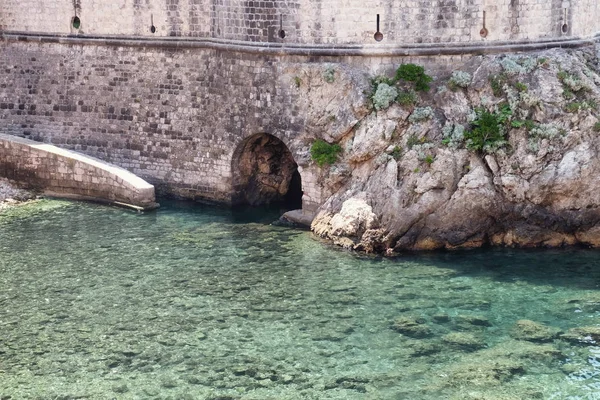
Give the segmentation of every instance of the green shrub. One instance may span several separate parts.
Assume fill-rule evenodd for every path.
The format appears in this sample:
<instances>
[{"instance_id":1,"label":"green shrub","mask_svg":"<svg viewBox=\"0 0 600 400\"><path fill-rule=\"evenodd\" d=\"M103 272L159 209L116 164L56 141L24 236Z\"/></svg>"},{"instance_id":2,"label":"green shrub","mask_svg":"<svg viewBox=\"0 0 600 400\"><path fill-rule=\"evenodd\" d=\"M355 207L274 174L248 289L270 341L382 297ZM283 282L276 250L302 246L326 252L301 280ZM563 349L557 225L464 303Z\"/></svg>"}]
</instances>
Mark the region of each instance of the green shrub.
<instances>
[{"instance_id":1,"label":"green shrub","mask_svg":"<svg viewBox=\"0 0 600 400\"><path fill-rule=\"evenodd\" d=\"M464 140L465 129L463 125L457 124L447 123L442 130L443 137L442 144L452 148L459 148L463 144Z\"/></svg>"},{"instance_id":2,"label":"green shrub","mask_svg":"<svg viewBox=\"0 0 600 400\"><path fill-rule=\"evenodd\" d=\"M433 110L432 108L428 106L429 107L416 108L413 112L408 118L409 123L416 123L429 119L433 116Z\"/></svg>"},{"instance_id":3,"label":"green shrub","mask_svg":"<svg viewBox=\"0 0 600 400\"><path fill-rule=\"evenodd\" d=\"M429 155L428 155L424 158L424 162L429 165L430 165L434 162L435 158L433 156Z\"/></svg>"},{"instance_id":4,"label":"green shrub","mask_svg":"<svg viewBox=\"0 0 600 400\"><path fill-rule=\"evenodd\" d=\"M467 88L471 83L472 77L468 72L460 71L454 71L451 77L448 82L448 86L451 90L455 90L458 88Z\"/></svg>"},{"instance_id":5,"label":"green shrub","mask_svg":"<svg viewBox=\"0 0 600 400\"><path fill-rule=\"evenodd\" d=\"M482 108L476 109L476 118L472 123L472 129L464 134L466 140L467 148L471 150L480 151L487 153L491 153L506 145L505 135L506 133L506 126L512 114L509 108L505 106L500 110L496 112L490 112Z\"/></svg>"},{"instance_id":6,"label":"green shrub","mask_svg":"<svg viewBox=\"0 0 600 400\"><path fill-rule=\"evenodd\" d=\"M568 72L560 70L557 74L558 79L560 80L564 87L565 91L575 92L590 90L587 86L579 77L572 74Z\"/></svg>"},{"instance_id":7,"label":"green shrub","mask_svg":"<svg viewBox=\"0 0 600 400\"><path fill-rule=\"evenodd\" d=\"M492 90L493 93L495 97L502 97L504 93L503 88L504 84L507 82L507 78L505 74L497 74L499 75L494 75L489 78L490 83Z\"/></svg>"},{"instance_id":8,"label":"green shrub","mask_svg":"<svg viewBox=\"0 0 600 400\"><path fill-rule=\"evenodd\" d=\"M400 159L402 155L403 149L402 151L402 147L396 145L393 149L390 154L396 161Z\"/></svg>"},{"instance_id":9,"label":"green shrub","mask_svg":"<svg viewBox=\"0 0 600 400\"><path fill-rule=\"evenodd\" d=\"M372 98L372 102L375 109L379 111L380 110L387 109L396 99L398 95L398 92L396 88L387 84L382 82L378 84L377 89Z\"/></svg>"},{"instance_id":10,"label":"green shrub","mask_svg":"<svg viewBox=\"0 0 600 400\"><path fill-rule=\"evenodd\" d=\"M570 113L576 113L580 111L580 110L587 109L587 103L583 102L572 102L565 105L565 111L569 112Z\"/></svg>"},{"instance_id":11,"label":"green shrub","mask_svg":"<svg viewBox=\"0 0 600 400\"><path fill-rule=\"evenodd\" d=\"M323 79L328 83L333 83L335 80L335 69L331 66L326 68L323 74Z\"/></svg>"},{"instance_id":12,"label":"green shrub","mask_svg":"<svg viewBox=\"0 0 600 400\"><path fill-rule=\"evenodd\" d=\"M337 161L338 155L342 150L339 144L329 144L323 140L319 139L312 144L310 152L312 160L314 161L321 167L326 164L332 165Z\"/></svg>"},{"instance_id":13,"label":"green shrub","mask_svg":"<svg viewBox=\"0 0 600 400\"><path fill-rule=\"evenodd\" d=\"M395 80L398 81L403 80L409 82L413 82L415 85L415 90L420 91L429 91L430 89L429 83L433 81L433 78L425 73L424 67L413 64L402 64L397 70L395 76Z\"/></svg>"},{"instance_id":14,"label":"green shrub","mask_svg":"<svg viewBox=\"0 0 600 400\"><path fill-rule=\"evenodd\" d=\"M413 134L408 137L406 145L410 151L415 145L422 144L423 142L423 140L418 138L418 136Z\"/></svg>"},{"instance_id":15,"label":"green shrub","mask_svg":"<svg viewBox=\"0 0 600 400\"><path fill-rule=\"evenodd\" d=\"M593 127L594 131L599 132L600 132L600 122L596 122Z\"/></svg>"},{"instance_id":16,"label":"green shrub","mask_svg":"<svg viewBox=\"0 0 600 400\"><path fill-rule=\"evenodd\" d=\"M559 138L566 135L566 131L556 125L552 124L539 124L529 131L528 147L530 151L534 152L538 152L541 143L544 138L551 141Z\"/></svg>"},{"instance_id":17,"label":"green shrub","mask_svg":"<svg viewBox=\"0 0 600 400\"><path fill-rule=\"evenodd\" d=\"M564 88L562 95L565 100L571 100L575 99L576 96L575 95L570 89L566 88Z\"/></svg>"},{"instance_id":18,"label":"green shrub","mask_svg":"<svg viewBox=\"0 0 600 400\"><path fill-rule=\"evenodd\" d=\"M405 106L412 106L416 105L418 99L416 93L412 91L401 91L398 95L396 99L396 100L400 105Z\"/></svg>"},{"instance_id":19,"label":"green shrub","mask_svg":"<svg viewBox=\"0 0 600 400\"><path fill-rule=\"evenodd\" d=\"M525 127L526 131L530 131L536 127L536 126L535 122L529 119L525 119L527 120L513 120L510 125L514 128L518 128Z\"/></svg>"},{"instance_id":20,"label":"green shrub","mask_svg":"<svg viewBox=\"0 0 600 400\"><path fill-rule=\"evenodd\" d=\"M295 86L298 88L300 87L302 83L302 79L298 76L295 76L294 79Z\"/></svg>"},{"instance_id":21,"label":"green shrub","mask_svg":"<svg viewBox=\"0 0 600 400\"><path fill-rule=\"evenodd\" d=\"M538 65L537 60L533 58L529 57L524 57L516 58L512 56L507 56L500 61L500 64L506 74L510 76L523 74L527 74L533 72Z\"/></svg>"},{"instance_id":22,"label":"green shrub","mask_svg":"<svg viewBox=\"0 0 600 400\"><path fill-rule=\"evenodd\" d=\"M525 84L521 82L516 82L515 84L515 88L520 92L528 92L528 86Z\"/></svg>"}]
</instances>

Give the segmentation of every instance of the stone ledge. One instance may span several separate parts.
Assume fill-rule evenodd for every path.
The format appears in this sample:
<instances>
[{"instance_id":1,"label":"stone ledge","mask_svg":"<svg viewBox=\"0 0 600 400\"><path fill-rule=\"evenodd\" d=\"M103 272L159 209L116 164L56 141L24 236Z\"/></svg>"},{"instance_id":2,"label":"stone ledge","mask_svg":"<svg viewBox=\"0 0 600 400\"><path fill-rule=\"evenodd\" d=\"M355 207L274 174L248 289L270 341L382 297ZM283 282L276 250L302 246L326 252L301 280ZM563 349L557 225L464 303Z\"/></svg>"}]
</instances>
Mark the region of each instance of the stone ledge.
<instances>
[{"instance_id":1,"label":"stone ledge","mask_svg":"<svg viewBox=\"0 0 600 400\"><path fill-rule=\"evenodd\" d=\"M361 57L376 56L423 56L477 54L489 54L543 50L553 48L577 48L591 46L600 40L600 33L587 37L569 37L562 39L554 39L530 41L506 41L411 45L407 46L389 45L313 45L261 42L250 42L210 38L198 38L176 37L153 38L126 36L73 35L4 31L0 35L0 41L14 41L38 43L55 43L71 45L93 45L127 47L161 47L174 49L204 48L218 50L259 54L281 56L357 56Z\"/></svg>"},{"instance_id":2,"label":"stone ledge","mask_svg":"<svg viewBox=\"0 0 600 400\"><path fill-rule=\"evenodd\" d=\"M147 210L157 208L154 186L124 169L87 156L51 145L33 141L23 138L4 134L0 134L0 175L23 184L28 187L36 189L49 196L80 199L107 202L140 210Z\"/></svg>"}]
</instances>

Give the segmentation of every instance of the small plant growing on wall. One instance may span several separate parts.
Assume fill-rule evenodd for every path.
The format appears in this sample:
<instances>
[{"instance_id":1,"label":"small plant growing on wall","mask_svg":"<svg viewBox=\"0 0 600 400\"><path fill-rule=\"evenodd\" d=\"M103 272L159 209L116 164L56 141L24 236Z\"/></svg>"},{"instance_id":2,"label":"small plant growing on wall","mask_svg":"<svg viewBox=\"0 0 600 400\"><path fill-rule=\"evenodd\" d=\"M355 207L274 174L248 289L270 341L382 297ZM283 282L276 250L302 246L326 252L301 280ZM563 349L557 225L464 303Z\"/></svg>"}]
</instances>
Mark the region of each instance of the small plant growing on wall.
<instances>
[{"instance_id":1,"label":"small plant growing on wall","mask_svg":"<svg viewBox=\"0 0 600 400\"><path fill-rule=\"evenodd\" d=\"M335 80L335 69L331 66L326 68L323 74L323 79L328 83L333 83Z\"/></svg>"},{"instance_id":2,"label":"small plant growing on wall","mask_svg":"<svg viewBox=\"0 0 600 400\"><path fill-rule=\"evenodd\" d=\"M336 162L339 154L342 150L339 144L330 144L323 140L319 139L312 143L310 152L312 160L316 162L320 168L326 164L332 165Z\"/></svg>"}]
</instances>

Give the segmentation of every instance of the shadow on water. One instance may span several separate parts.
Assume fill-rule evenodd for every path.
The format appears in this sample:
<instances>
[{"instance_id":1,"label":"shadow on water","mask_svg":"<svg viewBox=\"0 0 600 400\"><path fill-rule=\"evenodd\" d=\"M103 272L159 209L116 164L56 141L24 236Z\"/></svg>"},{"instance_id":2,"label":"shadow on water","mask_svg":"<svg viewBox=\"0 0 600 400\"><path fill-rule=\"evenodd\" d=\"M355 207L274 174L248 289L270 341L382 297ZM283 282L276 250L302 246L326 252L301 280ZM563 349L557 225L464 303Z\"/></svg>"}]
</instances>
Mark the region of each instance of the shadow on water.
<instances>
[{"instance_id":1,"label":"shadow on water","mask_svg":"<svg viewBox=\"0 0 600 400\"><path fill-rule=\"evenodd\" d=\"M501 282L525 281L532 284L562 286L590 290L600 288L600 250L577 247L571 247L556 249L530 249L486 248L469 250L441 251L417 253L406 253L391 259L380 256L353 252L342 249L327 242L322 242L324 252L335 251L340 258L348 257L348 262L370 263L375 267L379 263L397 263L399 268L406 262L434 265L441 268L452 269L459 275L475 277L484 277ZM193 202L162 199L160 213L178 213L185 212L193 215L204 216L208 214L227 224L240 225L255 224L270 225L289 209L285 204L275 204L267 206L240 206L232 207L210 205ZM247 234L253 229L244 227L239 234ZM290 229L272 227L280 230L282 234ZM236 231L232 229L232 234L236 235Z\"/></svg>"},{"instance_id":2,"label":"shadow on water","mask_svg":"<svg viewBox=\"0 0 600 400\"><path fill-rule=\"evenodd\" d=\"M290 209L284 204L275 204L258 206L242 205L233 207L216 205L190 201L170 199L160 199L161 208L158 213L178 213L185 212L194 215L204 216L208 214L219 219L224 223L241 224L248 224L252 223L268 225L278 220L281 215Z\"/></svg>"},{"instance_id":3,"label":"shadow on water","mask_svg":"<svg viewBox=\"0 0 600 400\"><path fill-rule=\"evenodd\" d=\"M589 290L600 288L600 250L580 247L571 247L555 249L524 249L502 248L487 248L468 250L427 252L401 255L393 259L398 262L414 262L421 263L426 262L442 268L454 269L458 274L476 277L485 277L501 282L525 281L532 284L566 286Z\"/></svg>"}]
</instances>

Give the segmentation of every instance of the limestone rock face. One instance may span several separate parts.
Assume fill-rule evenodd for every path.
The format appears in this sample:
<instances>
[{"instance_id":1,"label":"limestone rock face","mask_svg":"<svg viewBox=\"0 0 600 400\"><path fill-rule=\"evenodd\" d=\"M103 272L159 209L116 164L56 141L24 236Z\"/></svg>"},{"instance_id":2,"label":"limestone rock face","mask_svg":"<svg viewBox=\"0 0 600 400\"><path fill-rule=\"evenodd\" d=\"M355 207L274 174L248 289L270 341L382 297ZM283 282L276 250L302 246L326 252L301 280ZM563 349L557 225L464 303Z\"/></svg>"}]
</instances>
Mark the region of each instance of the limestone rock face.
<instances>
[{"instance_id":1,"label":"limestone rock face","mask_svg":"<svg viewBox=\"0 0 600 400\"><path fill-rule=\"evenodd\" d=\"M421 95L416 105L402 106L395 104L386 110L373 111L356 122L358 108L352 99L352 129L346 132L342 141L344 152L336 167L348 172L329 190L332 195L324 202L311 226L315 233L347 248L391 254L405 250L451 249L487 245L530 247L554 247L580 243L600 247L600 115L596 105L600 100L600 63L592 50L551 50L531 56L487 56L472 60L464 69L472 75L472 83L466 88L451 88L443 76L433 83L431 93ZM473 149L464 133L474 130L477 111L484 109L496 115L508 109L508 121L499 123L506 141L493 148ZM332 138L341 138L335 129L328 134Z\"/></svg>"}]
</instances>

